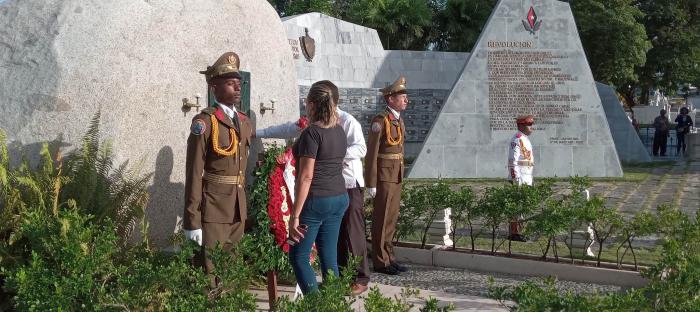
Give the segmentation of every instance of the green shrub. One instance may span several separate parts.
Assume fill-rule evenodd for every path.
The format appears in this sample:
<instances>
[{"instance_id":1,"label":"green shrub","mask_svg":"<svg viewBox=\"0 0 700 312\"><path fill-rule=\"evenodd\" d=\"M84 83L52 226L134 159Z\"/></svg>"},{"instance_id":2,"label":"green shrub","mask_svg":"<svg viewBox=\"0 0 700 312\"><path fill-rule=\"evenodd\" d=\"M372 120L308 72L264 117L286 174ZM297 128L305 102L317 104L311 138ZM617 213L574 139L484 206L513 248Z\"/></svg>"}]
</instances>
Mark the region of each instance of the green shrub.
<instances>
[{"instance_id":1,"label":"green shrub","mask_svg":"<svg viewBox=\"0 0 700 312\"><path fill-rule=\"evenodd\" d=\"M514 286L495 287L492 283L489 289L489 296L496 299L513 311L700 311L700 213L693 219L675 209L661 206L656 218L664 232L662 258L658 263L641 273L650 280L648 286L638 289L632 289L623 293L576 295L570 293L562 294L555 288L553 279L544 279L544 285L530 281Z\"/></svg>"},{"instance_id":2,"label":"green shrub","mask_svg":"<svg viewBox=\"0 0 700 312\"><path fill-rule=\"evenodd\" d=\"M476 198L472 190L468 187L462 186L460 190L451 194L448 200L449 200L451 209L451 220L452 222L450 230L452 235L453 249L457 248L456 232L459 227L466 225L468 229L471 245L471 250L475 251L475 239L478 233L474 233L473 223L478 216L475 210Z\"/></svg>"},{"instance_id":3,"label":"green shrub","mask_svg":"<svg viewBox=\"0 0 700 312\"><path fill-rule=\"evenodd\" d=\"M189 241L179 253L171 256L150 251L142 245L125 250L119 247L115 228L108 219L102 224L94 224L92 216L84 215L71 203L60 209L57 216L37 210L26 213L18 233L29 255L25 263L3 269L7 277L6 287L15 293L14 301L17 311L71 310L142 310L195 311L208 310L215 307L225 310L252 311L256 308L255 297L247 292L252 278L251 272L241 258L233 259L219 247L211 253L216 269L214 273L220 280L218 287L209 289L210 279L202 270L191 265L190 260L198 247Z\"/></svg>"},{"instance_id":4,"label":"green shrub","mask_svg":"<svg viewBox=\"0 0 700 312\"><path fill-rule=\"evenodd\" d=\"M394 238L396 242L409 236L414 233L421 219L423 208L427 199L425 197L425 192L422 192L422 188L414 186L409 186L404 179L401 191L401 196L400 211L396 227Z\"/></svg>"},{"instance_id":5,"label":"green shrub","mask_svg":"<svg viewBox=\"0 0 700 312\"><path fill-rule=\"evenodd\" d=\"M423 199L422 208L420 211L420 220L422 220L422 225L420 234L421 242L421 248L425 247L430 227L437 216L450 206L450 197L452 196L452 192L448 184L443 180L437 181L439 182L417 187L417 192L422 193L418 197Z\"/></svg>"},{"instance_id":6,"label":"green shrub","mask_svg":"<svg viewBox=\"0 0 700 312\"><path fill-rule=\"evenodd\" d=\"M478 202L476 208L476 212L481 218L483 224L491 229L491 253L495 255L496 249L496 233L502 223L509 221L506 208L509 204L509 198L505 187L493 187L491 188L487 188L485 192Z\"/></svg>"}]
</instances>

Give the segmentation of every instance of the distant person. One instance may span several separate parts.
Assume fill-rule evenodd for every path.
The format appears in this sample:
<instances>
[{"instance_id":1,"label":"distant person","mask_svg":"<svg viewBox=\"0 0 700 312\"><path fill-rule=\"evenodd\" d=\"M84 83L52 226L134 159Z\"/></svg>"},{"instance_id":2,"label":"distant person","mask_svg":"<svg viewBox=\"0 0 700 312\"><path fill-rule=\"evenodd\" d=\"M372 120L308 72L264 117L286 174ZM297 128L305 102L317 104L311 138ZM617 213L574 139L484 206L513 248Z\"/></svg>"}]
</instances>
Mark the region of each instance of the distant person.
<instances>
[{"instance_id":1,"label":"distant person","mask_svg":"<svg viewBox=\"0 0 700 312\"><path fill-rule=\"evenodd\" d=\"M682 107L680 110L680 114L676 117L675 121L677 124L676 128L677 142L677 152L680 156L682 150L684 155L686 150L686 146L685 137L688 132L689 134L690 129L693 125L693 122L690 116L688 115L689 111L687 107Z\"/></svg>"},{"instance_id":2,"label":"distant person","mask_svg":"<svg viewBox=\"0 0 700 312\"><path fill-rule=\"evenodd\" d=\"M634 111L630 108L630 117L629 117L634 129L635 129L635 132L639 135L640 126L638 121L635 117L635 115Z\"/></svg>"},{"instance_id":3,"label":"distant person","mask_svg":"<svg viewBox=\"0 0 700 312\"><path fill-rule=\"evenodd\" d=\"M662 109L659 116L656 117L653 124L655 131L653 145L653 156L659 156L659 150L660 152L660 156L666 156L667 141L668 135L669 137L670 122L666 114L666 110Z\"/></svg>"}]
</instances>

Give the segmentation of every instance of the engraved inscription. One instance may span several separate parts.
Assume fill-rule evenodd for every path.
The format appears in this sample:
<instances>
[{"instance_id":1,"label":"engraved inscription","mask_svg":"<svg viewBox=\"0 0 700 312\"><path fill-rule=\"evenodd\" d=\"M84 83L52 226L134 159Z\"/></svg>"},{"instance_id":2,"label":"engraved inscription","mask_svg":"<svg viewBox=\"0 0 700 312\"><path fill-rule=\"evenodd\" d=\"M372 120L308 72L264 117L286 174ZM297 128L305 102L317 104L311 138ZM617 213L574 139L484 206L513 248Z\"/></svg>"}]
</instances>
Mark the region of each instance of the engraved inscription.
<instances>
[{"instance_id":1,"label":"engraved inscription","mask_svg":"<svg viewBox=\"0 0 700 312\"><path fill-rule=\"evenodd\" d=\"M490 125L492 130L516 130L515 120L519 115L532 114L536 116L536 129L543 129L549 125L564 124L571 113L582 110L574 104L581 99L581 95L570 91L566 86L570 82L578 81L577 77L563 71L559 63L567 58L563 55L558 55L551 51L532 49L532 42L508 42L488 41L487 63L489 95ZM578 144L581 140L577 138L550 138L550 142L556 144Z\"/></svg>"}]
</instances>

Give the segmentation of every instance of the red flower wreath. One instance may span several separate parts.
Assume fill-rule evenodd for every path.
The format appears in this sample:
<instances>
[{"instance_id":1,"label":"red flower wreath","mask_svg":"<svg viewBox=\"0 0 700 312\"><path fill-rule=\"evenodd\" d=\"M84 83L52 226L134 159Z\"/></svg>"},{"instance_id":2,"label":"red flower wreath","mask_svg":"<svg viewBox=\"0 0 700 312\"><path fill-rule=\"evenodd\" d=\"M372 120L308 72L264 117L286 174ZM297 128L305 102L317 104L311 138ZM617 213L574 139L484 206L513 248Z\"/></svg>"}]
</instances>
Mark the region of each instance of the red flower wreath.
<instances>
[{"instance_id":1,"label":"red flower wreath","mask_svg":"<svg viewBox=\"0 0 700 312\"><path fill-rule=\"evenodd\" d=\"M286 185L283 177L286 161L281 162L286 154L291 154L291 149L288 149L285 153L281 154L282 157L278 157L277 164L268 178L268 187L269 197L267 210L271 222L270 229L274 235L276 244L282 248L285 253L289 252L289 247L286 241L288 234L287 223L291 214L292 202L290 192Z\"/></svg>"},{"instance_id":2,"label":"red flower wreath","mask_svg":"<svg viewBox=\"0 0 700 312\"><path fill-rule=\"evenodd\" d=\"M284 174L287 164L290 164L294 169L295 161L290 147L283 153L277 156L277 164L271 173L268 178L268 189L269 197L267 209L270 220L270 229L274 236L276 244L281 247L285 253L289 253L289 246L286 241L288 234L288 222L291 215L293 204L291 196L294 189L286 184L284 178ZM299 128L304 130L308 125L308 120L306 116L302 116L296 123ZM314 261L315 246L314 244L311 256L311 261ZM295 175L294 170L291 174Z\"/></svg>"}]
</instances>

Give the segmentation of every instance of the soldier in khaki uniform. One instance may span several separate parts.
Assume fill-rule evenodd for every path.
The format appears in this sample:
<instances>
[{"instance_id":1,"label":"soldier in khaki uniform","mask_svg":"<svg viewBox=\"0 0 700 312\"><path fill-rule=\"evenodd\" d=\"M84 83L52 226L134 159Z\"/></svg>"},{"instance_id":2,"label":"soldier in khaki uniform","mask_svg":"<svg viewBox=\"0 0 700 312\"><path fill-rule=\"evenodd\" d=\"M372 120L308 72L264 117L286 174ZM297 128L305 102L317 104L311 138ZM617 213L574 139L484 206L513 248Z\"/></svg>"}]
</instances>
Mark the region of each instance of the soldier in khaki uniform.
<instances>
[{"instance_id":1,"label":"soldier in khaki uniform","mask_svg":"<svg viewBox=\"0 0 700 312\"><path fill-rule=\"evenodd\" d=\"M399 208L404 167L403 159L405 131L404 122L400 115L406 108L408 104L408 98L406 92L405 79L402 75L397 81L381 90L387 104L387 108L374 117L370 128L365 161L365 178L368 192L374 199L374 209L372 215L372 227L371 231L372 239L373 263L374 271L392 275L396 275L400 272L405 272L406 268L395 261L392 242L399 213Z\"/></svg>"},{"instance_id":2,"label":"soldier in khaki uniform","mask_svg":"<svg viewBox=\"0 0 700 312\"><path fill-rule=\"evenodd\" d=\"M202 72L216 99L216 106L207 108L193 118L189 137L187 143L184 221L184 228L186 237L195 241L203 248L199 260L203 261L206 273L211 273L213 268L211 261L206 255L206 249L215 247L219 242L225 250L231 250L242 238L247 212L244 179L251 137L253 130L252 122L246 115L236 110L236 106L240 107L241 93L241 76L239 72L239 56L235 53L227 51L214 64Z\"/></svg>"}]
</instances>

